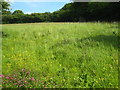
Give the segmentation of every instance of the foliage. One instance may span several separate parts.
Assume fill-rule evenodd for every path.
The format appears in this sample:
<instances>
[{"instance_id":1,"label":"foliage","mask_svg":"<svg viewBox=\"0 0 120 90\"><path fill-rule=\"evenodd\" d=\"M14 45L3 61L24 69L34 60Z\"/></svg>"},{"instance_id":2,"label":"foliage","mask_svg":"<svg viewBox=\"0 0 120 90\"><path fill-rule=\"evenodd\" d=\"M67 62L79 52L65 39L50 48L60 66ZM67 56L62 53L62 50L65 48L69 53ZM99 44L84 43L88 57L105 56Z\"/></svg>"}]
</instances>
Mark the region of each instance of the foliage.
<instances>
[{"instance_id":1,"label":"foliage","mask_svg":"<svg viewBox=\"0 0 120 90\"><path fill-rule=\"evenodd\" d=\"M25 14L21 11L23 10L16 10L11 14L16 15L20 15Z\"/></svg>"},{"instance_id":2,"label":"foliage","mask_svg":"<svg viewBox=\"0 0 120 90\"><path fill-rule=\"evenodd\" d=\"M0 2L0 12L2 12L2 14L10 14L10 11L8 11L10 8L9 9L10 5L10 4L4 0L3 0L1 1Z\"/></svg>"},{"instance_id":3,"label":"foliage","mask_svg":"<svg viewBox=\"0 0 120 90\"><path fill-rule=\"evenodd\" d=\"M80 22L97 21L119 21L119 15L118 11L120 7L119 4L120 3L114 2L98 2L100 3L96 2L75 2L73 3L69 3L64 6L64 7L59 10L52 13L49 12L41 13L24 14L21 10L17 10L12 13L12 14L11 16L11 12L5 11L7 12L3 12L7 14L5 15L3 15L3 23L27 23L44 22Z\"/></svg>"}]
</instances>

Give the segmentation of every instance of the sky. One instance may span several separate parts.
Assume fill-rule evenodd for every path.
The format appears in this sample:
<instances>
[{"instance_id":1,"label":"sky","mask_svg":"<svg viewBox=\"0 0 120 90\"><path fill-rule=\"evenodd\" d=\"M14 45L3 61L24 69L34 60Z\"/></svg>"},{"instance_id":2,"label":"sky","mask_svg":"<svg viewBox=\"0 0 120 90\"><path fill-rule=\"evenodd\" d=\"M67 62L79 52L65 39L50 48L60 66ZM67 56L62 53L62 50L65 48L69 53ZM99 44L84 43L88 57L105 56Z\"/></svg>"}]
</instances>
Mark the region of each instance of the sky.
<instances>
[{"instance_id":1,"label":"sky","mask_svg":"<svg viewBox=\"0 0 120 90\"><path fill-rule=\"evenodd\" d=\"M71 1L61 0L64 2L45 2L41 1L40 3L40 1L36 2L38 1L34 2L26 2L28 1L24 2L16 2L18 1L11 2L11 6L9 7L13 10L10 11L14 12L16 10L22 10L25 14L36 13L52 12L56 11L60 9L66 4L70 2Z\"/></svg>"}]
</instances>

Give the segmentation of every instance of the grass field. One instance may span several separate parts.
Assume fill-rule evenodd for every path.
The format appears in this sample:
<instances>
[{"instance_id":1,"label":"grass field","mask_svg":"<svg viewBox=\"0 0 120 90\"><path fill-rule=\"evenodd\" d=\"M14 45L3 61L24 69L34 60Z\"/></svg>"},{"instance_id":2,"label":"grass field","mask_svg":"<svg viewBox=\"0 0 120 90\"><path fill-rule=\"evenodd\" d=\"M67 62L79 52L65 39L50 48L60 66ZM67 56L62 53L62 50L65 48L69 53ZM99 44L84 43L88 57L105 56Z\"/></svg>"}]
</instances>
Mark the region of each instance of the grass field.
<instances>
[{"instance_id":1,"label":"grass field","mask_svg":"<svg viewBox=\"0 0 120 90\"><path fill-rule=\"evenodd\" d=\"M3 25L2 38L2 73L1 77L3 77L3 87L11 87L15 88L18 87L41 88L104 88L118 88L118 27L117 23L37 23L35 24L13 24Z\"/></svg>"}]
</instances>

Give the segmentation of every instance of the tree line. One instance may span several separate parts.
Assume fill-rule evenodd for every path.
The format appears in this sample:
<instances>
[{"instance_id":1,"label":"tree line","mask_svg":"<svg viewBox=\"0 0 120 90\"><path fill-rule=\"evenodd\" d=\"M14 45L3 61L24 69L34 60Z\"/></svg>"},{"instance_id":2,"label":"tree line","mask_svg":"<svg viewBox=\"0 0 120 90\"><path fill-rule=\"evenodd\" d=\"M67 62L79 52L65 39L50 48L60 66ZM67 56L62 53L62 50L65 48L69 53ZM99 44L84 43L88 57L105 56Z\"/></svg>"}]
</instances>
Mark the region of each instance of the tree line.
<instances>
[{"instance_id":1,"label":"tree line","mask_svg":"<svg viewBox=\"0 0 120 90\"><path fill-rule=\"evenodd\" d=\"M107 22L115 21L119 21L119 11L118 11L120 7L119 3L117 2L74 2L66 4L66 5L57 11L56 11L52 13L49 12L41 13L24 14L23 11L19 10L16 10L12 13L9 9L10 4L9 3L4 1L5 2L1 2L2 8L1 13L2 11L2 23L4 24L8 23L6 24L13 23L27 23L44 22L82 22L99 21L109 21Z\"/></svg>"}]
</instances>

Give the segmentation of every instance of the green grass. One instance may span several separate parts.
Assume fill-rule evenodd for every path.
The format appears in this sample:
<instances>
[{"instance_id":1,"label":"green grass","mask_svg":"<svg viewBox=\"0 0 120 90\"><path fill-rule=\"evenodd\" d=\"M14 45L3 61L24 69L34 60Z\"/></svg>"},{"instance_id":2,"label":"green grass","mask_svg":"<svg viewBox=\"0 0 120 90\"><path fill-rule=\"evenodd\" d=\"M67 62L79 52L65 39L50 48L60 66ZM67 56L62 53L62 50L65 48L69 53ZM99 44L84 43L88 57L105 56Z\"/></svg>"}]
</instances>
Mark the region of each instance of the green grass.
<instances>
[{"instance_id":1,"label":"green grass","mask_svg":"<svg viewBox=\"0 0 120 90\"><path fill-rule=\"evenodd\" d=\"M13 80L3 77L3 83L4 81L3 87L26 87L37 88L35 87L42 88L78 88L117 88L118 86L118 31L118 27L117 23L38 23L34 24L19 24L3 25L2 38L2 65L3 75L8 76L16 78L10 75L17 75L18 79L11 81ZM15 82L22 80L23 80L21 84L23 84L21 86L17 85L13 85ZM25 67L25 70L30 71L29 76L26 76L26 74L22 74ZM29 79L33 77L36 80L34 80L29 81ZM27 77L26 81L24 80L25 76ZM30 83L29 84L29 85L25 83L26 82Z\"/></svg>"}]
</instances>

